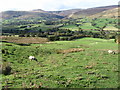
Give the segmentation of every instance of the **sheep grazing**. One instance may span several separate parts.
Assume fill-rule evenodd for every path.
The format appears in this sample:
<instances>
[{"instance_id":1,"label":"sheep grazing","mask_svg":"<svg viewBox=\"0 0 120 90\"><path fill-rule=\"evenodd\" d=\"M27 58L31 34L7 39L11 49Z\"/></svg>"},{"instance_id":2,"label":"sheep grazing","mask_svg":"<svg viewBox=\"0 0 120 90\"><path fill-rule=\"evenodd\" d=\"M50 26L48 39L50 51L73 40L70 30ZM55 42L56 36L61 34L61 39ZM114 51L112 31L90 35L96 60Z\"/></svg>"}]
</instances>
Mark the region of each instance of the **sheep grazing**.
<instances>
[{"instance_id":1,"label":"sheep grazing","mask_svg":"<svg viewBox=\"0 0 120 90\"><path fill-rule=\"evenodd\" d=\"M116 53L112 50L108 50L108 53L110 54L114 54Z\"/></svg>"},{"instance_id":2,"label":"sheep grazing","mask_svg":"<svg viewBox=\"0 0 120 90\"><path fill-rule=\"evenodd\" d=\"M29 59L32 60L36 60L37 62L37 59L33 56L29 56Z\"/></svg>"}]
</instances>

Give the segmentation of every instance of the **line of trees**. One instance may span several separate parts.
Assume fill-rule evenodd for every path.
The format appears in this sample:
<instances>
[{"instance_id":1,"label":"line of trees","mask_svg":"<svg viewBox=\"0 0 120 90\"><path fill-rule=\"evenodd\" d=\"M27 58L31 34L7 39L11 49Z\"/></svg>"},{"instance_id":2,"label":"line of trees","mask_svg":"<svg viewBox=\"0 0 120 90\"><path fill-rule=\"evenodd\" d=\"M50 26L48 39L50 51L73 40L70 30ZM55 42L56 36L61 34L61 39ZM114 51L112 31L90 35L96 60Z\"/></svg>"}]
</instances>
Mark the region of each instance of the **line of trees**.
<instances>
[{"instance_id":1,"label":"line of trees","mask_svg":"<svg viewBox=\"0 0 120 90\"><path fill-rule=\"evenodd\" d=\"M12 35L16 35L16 34L20 36L18 37L43 37L47 38L51 41L62 40L72 40L81 38L86 37L100 38L107 39L115 39L115 37L117 34L117 32L113 32L111 33L110 31L106 31L102 30L98 32L86 31L82 30L76 31L72 31L68 29L63 29L55 28L53 29L52 29L45 31L40 30L34 31L27 30L27 29L23 31L17 31L13 33L12 34Z\"/></svg>"}]
</instances>

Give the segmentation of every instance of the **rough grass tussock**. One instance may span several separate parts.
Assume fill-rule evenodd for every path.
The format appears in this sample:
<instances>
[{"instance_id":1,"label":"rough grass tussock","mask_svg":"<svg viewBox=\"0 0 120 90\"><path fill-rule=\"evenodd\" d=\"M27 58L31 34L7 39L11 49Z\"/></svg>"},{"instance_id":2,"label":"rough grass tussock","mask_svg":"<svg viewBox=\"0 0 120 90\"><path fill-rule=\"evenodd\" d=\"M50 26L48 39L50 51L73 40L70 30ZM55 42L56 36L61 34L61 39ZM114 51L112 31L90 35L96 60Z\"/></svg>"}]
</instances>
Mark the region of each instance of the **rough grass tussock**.
<instances>
[{"instance_id":1,"label":"rough grass tussock","mask_svg":"<svg viewBox=\"0 0 120 90\"><path fill-rule=\"evenodd\" d=\"M70 53L77 52L85 51L85 49L79 48L74 48L70 49L58 51L58 53L64 53L62 54L66 53Z\"/></svg>"}]
</instances>

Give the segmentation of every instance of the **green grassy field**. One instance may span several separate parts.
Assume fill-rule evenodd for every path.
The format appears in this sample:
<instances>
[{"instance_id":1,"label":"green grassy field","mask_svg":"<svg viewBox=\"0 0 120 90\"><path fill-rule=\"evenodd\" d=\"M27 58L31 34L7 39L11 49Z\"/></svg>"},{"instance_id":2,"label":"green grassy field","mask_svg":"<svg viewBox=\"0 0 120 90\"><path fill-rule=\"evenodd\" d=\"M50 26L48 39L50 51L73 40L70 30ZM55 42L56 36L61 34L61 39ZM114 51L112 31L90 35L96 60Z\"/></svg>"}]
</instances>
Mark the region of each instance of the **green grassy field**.
<instances>
[{"instance_id":1,"label":"green grassy field","mask_svg":"<svg viewBox=\"0 0 120 90\"><path fill-rule=\"evenodd\" d=\"M79 27L82 29L89 29L87 30L94 29L99 29L91 25L91 23L85 23L81 26Z\"/></svg>"},{"instance_id":2,"label":"green grassy field","mask_svg":"<svg viewBox=\"0 0 120 90\"><path fill-rule=\"evenodd\" d=\"M39 87L44 88L117 88L118 86L118 54L108 54L108 52L107 52L109 49L114 50L118 50L118 45L113 41L115 40L109 40L94 38L83 38L73 41L57 41L49 43L43 44L32 44L29 46L22 46L10 43L2 43L2 50L7 50L5 51L7 52L2 54L3 60L3 62L8 62L12 68L12 71L10 75L2 75L2 85L3 87L18 88L35 88ZM78 52L74 52L62 54L57 51L70 49L74 48L81 48L85 50L85 51ZM38 61L31 61L27 58L32 55L36 57Z\"/></svg>"},{"instance_id":3,"label":"green grassy field","mask_svg":"<svg viewBox=\"0 0 120 90\"><path fill-rule=\"evenodd\" d=\"M119 29L113 26L109 26L111 25L107 26L105 26L107 27L102 30L107 30L118 31Z\"/></svg>"},{"instance_id":4,"label":"green grassy field","mask_svg":"<svg viewBox=\"0 0 120 90\"><path fill-rule=\"evenodd\" d=\"M60 28L61 29L68 29L73 31L77 31L79 28L75 25L67 25Z\"/></svg>"}]
</instances>

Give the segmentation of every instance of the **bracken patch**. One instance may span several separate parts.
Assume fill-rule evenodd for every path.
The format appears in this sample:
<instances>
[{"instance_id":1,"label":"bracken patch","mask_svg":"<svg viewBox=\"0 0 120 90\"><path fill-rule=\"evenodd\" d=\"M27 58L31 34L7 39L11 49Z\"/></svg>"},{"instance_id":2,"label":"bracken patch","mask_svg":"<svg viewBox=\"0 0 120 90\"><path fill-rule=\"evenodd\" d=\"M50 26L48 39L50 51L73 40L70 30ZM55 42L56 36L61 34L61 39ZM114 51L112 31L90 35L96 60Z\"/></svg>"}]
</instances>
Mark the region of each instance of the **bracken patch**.
<instances>
[{"instance_id":1,"label":"bracken patch","mask_svg":"<svg viewBox=\"0 0 120 90\"><path fill-rule=\"evenodd\" d=\"M1 40L5 40L7 42L16 43L29 44L35 44L44 43L48 42L48 39L47 38L33 37L0 37L1 38L3 39Z\"/></svg>"},{"instance_id":2,"label":"bracken patch","mask_svg":"<svg viewBox=\"0 0 120 90\"><path fill-rule=\"evenodd\" d=\"M61 50L57 52L60 53L64 53L62 54L69 53L78 52L85 51L85 49L79 48L71 48L73 49Z\"/></svg>"}]
</instances>

